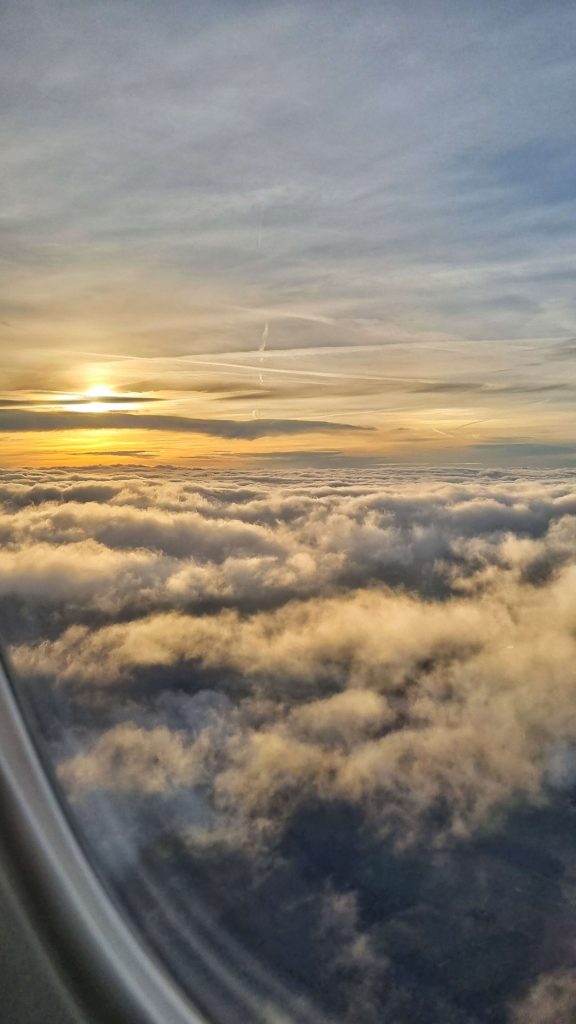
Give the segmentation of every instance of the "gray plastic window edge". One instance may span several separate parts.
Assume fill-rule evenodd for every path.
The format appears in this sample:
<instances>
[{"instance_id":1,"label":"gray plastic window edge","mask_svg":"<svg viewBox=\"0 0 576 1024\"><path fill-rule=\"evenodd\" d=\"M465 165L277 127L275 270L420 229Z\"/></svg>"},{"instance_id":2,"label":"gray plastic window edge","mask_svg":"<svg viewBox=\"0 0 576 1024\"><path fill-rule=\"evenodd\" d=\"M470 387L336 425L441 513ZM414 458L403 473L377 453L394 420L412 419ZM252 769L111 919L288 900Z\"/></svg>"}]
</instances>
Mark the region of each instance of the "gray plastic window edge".
<instances>
[{"instance_id":1,"label":"gray plastic window edge","mask_svg":"<svg viewBox=\"0 0 576 1024\"><path fill-rule=\"evenodd\" d=\"M50 781L26 725L5 655L0 652L0 820L2 865L17 889L22 907L74 1001L93 1024L207 1024L206 1018L193 1008L167 972L135 934L102 885L83 852Z\"/></svg>"}]
</instances>

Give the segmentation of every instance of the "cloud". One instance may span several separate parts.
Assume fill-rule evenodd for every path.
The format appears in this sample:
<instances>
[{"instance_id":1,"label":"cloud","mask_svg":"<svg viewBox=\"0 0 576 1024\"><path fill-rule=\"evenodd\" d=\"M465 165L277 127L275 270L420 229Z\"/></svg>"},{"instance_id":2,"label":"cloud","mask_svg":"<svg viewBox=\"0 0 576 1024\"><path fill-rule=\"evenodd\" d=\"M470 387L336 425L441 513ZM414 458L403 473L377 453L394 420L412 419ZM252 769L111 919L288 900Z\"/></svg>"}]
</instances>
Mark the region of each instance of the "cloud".
<instances>
[{"instance_id":1,"label":"cloud","mask_svg":"<svg viewBox=\"0 0 576 1024\"><path fill-rule=\"evenodd\" d=\"M339 744L350 745L358 742L358 737L367 737L382 730L383 726L392 725L395 716L388 702L382 695L371 690L354 689L344 691L325 698L308 702L293 709L289 721L290 729L303 736L327 745Z\"/></svg>"},{"instance_id":2,"label":"cloud","mask_svg":"<svg viewBox=\"0 0 576 1024\"><path fill-rule=\"evenodd\" d=\"M571 563L574 539L573 514L576 507L567 476L545 479L536 475L519 482L508 476L460 478L453 483L430 476L427 492L416 475L387 469L389 483L360 483L351 475L334 487L328 475L314 479L291 469L281 485L229 474L216 485L198 474L136 470L86 474L39 474L5 475L0 491L5 510L0 512L2 590L34 601L42 591L43 606L56 608L64 597L86 615L90 609L113 616L138 609L141 615L177 609L217 610L223 606L245 610L266 609L292 598L326 594L327 587L403 586L424 596L441 597L484 589L492 579L544 580ZM64 625L67 613L59 610L57 619Z\"/></svg>"},{"instance_id":3,"label":"cloud","mask_svg":"<svg viewBox=\"0 0 576 1024\"><path fill-rule=\"evenodd\" d=\"M29 399L25 397L10 399L0 397L0 410L10 410L16 408L26 411L41 411L47 407L56 406L66 411L66 406L72 405L77 406L92 405L97 398L81 395L74 398L58 397L46 397L39 399ZM137 404L142 405L155 402L164 401L164 399L154 396L112 395L106 395L105 401L107 406L120 405L130 405Z\"/></svg>"},{"instance_id":4,"label":"cloud","mask_svg":"<svg viewBox=\"0 0 576 1024\"><path fill-rule=\"evenodd\" d=\"M252 440L267 436L318 433L340 433L350 431L366 431L372 428L318 420L271 420L263 419L242 421L228 420L202 420L179 416L123 413L113 412L85 414L67 411L54 412L31 411L19 409L0 410L0 432L60 431L73 430L129 430L133 429L205 434L217 437Z\"/></svg>"},{"instance_id":5,"label":"cloud","mask_svg":"<svg viewBox=\"0 0 576 1024\"><path fill-rule=\"evenodd\" d=\"M258 500L252 490L244 501L227 501L227 518L216 512L215 491L162 490L167 510L132 508L130 487L119 486L112 504L44 503L39 510L25 506L7 520L15 536L0 558L3 592L57 607L66 599L76 621L50 639L18 647L13 654L22 672L51 675L72 688L138 685L138 676L182 664L181 674L225 671L248 681L273 704L267 733L286 759L293 748L309 768L310 786L327 790L316 777L314 750L343 749L332 761L332 793L387 812L390 824L403 815L403 836L417 838L432 807L450 793L449 834L466 834L519 795L527 801L539 800L547 768L541 740L533 738L529 724L534 716L551 743L569 730L573 644L570 596L574 587L572 498L563 485L526 482L455 484L447 506L448 485L431 483L428 497L365 492L359 487L315 489L313 498L304 483ZM272 790L274 773L252 768L252 732L237 741L251 801L257 797L260 776ZM90 625L90 613L111 617L110 624ZM344 590L327 597L321 591L334 583ZM435 593L443 599L422 600L417 591ZM545 679L547 698L537 691ZM507 679L506 698L499 691Z\"/></svg>"},{"instance_id":6,"label":"cloud","mask_svg":"<svg viewBox=\"0 0 576 1024\"><path fill-rule=\"evenodd\" d=\"M519 1023L540 1012L544 1023L569 1002L576 933L569 909L573 852L572 801L576 774L575 503L573 472L359 470L193 473L185 469L118 467L112 470L5 472L0 485L0 605L14 660L77 820L101 867L138 914L148 901L146 878L158 885L157 912L183 913L200 927L216 963L222 936L214 922L225 920L232 964L240 951L257 959L250 966L291 985L292 997L316 1002L320 1020L369 1024L385 1019L433 1019L455 1024L486 1024L493 1009Z\"/></svg>"},{"instance_id":7,"label":"cloud","mask_svg":"<svg viewBox=\"0 0 576 1024\"><path fill-rule=\"evenodd\" d=\"M576 1000L576 971L565 969L546 973L539 977L531 988L527 996L515 1006L512 1016L513 1024L556 1024L560 1021L568 1022L573 1019Z\"/></svg>"},{"instance_id":8,"label":"cloud","mask_svg":"<svg viewBox=\"0 0 576 1024\"><path fill-rule=\"evenodd\" d=\"M476 444L471 446L473 449L481 451L501 449L508 452L514 452L524 454L528 456L533 455L572 455L576 454L576 445L569 443L557 443L559 444L525 441L516 441L511 439L504 441L496 441L485 444Z\"/></svg>"},{"instance_id":9,"label":"cloud","mask_svg":"<svg viewBox=\"0 0 576 1024\"><path fill-rule=\"evenodd\" d=\"M285 785L296 786L296 799L319 792L350 800L372 810L384 830L392 830L403 843L420 839L429 829L429 816L435 806L447 803L445 823L435 825L436 835L466 836L519 798L537 804L545 790L546 748L572 732L576 679L568 667L574 655L570 601L575 579L571 573L524 605L508 586L502 595L487 595L477 604L464 599L442 608L376 593L286 606L282 610L240 618L233 612L197 617L167 615L98 629L73 626L57 640L15 653L17 663L25 673L48 673L75 686L111 686L144 668L155 672L177 663L189 665L180 678L197 671L232 671L277 703L264 732L250 730L236 739L225 787L234 786L234 802L264 812L270 801L279 800ZM537 629L546 608L555 624ZM517 622L511 620L508 604L513 601ZM344 743L344 754L327 752ZM295 705L285 720L283 706Z\"/></svg>"},{"instance_id":10,"label":"cloud","mask_svg":"<svg viewBox=\"0 0 576 1024\"><path fill-rule=\"evenodd\" d=\"M190 785L198 780L200 761L193 747L187 747L176 734L161 726L146 731L129 724L115 726L98 739L88 754L80 755L67 761L60 770L60 778L70 789L109 789L119 792L142 792L146 794L163 793L170 789Z\"/></svg>"}]
</instances>

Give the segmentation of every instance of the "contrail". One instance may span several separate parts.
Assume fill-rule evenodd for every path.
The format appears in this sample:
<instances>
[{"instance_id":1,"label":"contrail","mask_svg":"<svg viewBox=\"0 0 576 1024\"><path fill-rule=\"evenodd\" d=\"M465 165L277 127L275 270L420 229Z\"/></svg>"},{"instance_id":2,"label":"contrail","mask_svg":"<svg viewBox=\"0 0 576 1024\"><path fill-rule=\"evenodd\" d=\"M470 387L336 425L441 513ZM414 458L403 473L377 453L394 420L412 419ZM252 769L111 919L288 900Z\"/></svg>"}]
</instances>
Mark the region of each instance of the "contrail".
<instances>
[{"instance_id":1,"label":"contrail","mask_svg":"<svg viewBox=\"0 0 576 1024\"><path fill-rule=\"evenodd\" d=\"M265 352L269 334L269 321L266 321L264 328L262 332L260 344L258 350L260 354L259 361L261 367L263 363L264 353ZM262 370L259 371L259 385L263 387L263 377Z\"/></svg>"},{"instance_id":2,"label":"contrail","mask_svg":"<svg viewBox=\"0 0 576 1024\"><path fill-rule=\"evenodd\" d=\"M351 374L338 372L301 370L274 367L267 364L267 372L278 375L298 376L302 378L318 378L350 380L358 380L407 383L432 383L431 378L383 375ZM200 359L192 356L183 358L179 357L176 362L183 363L187 366L208 366L216 368L236 369L246 371L257 369L253 364L214 360ZM270 355L276 354L274 350Z\"/></svg>"},{"instance_id":3,"label":"contrail","mask_svg":"<svg viewBox=\"0 0 576 1024\"><path fill-rule=\"evenodd\" d=\"M265 350L269 335L269 321L266 321L261 337L261 340L258 351L262 354Z\"/></svg>"}]
</instances>

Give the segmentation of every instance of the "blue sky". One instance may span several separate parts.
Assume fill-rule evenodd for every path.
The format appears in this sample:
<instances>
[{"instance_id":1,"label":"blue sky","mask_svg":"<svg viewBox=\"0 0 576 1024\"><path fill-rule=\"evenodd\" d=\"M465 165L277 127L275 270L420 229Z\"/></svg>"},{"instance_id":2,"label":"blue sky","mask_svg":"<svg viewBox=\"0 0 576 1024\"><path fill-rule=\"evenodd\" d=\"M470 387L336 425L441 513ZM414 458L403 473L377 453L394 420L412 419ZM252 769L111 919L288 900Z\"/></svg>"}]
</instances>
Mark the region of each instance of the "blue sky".
<instances>
[{"instance_id":1,"label":"blue sky","mask_svg":"<svg viewBox=\"0 0 576 1024\"><path fill-rule=\"evenodd\" d=\"M107 430L93 417L75 448L72 429L21 430L0 406L7 462L74 460L86 451L86 435L98 438L93 457L105 461L107 451L146 449L152 459L266 457L293 450L296 433L303 452L322 453L337 431L336 457L400 461L571 462L576 445L575 389L575 192L576 10L571 3L269 3L221 4L35 0L2 5L3 285L0 363L4 402L21 401L20 417L71 415L65 399L101 382L118 394L142 395L142 404L127 410L129 426ZM153 414L239 422L258 419L278 425L267 439L207 449L200 436L190 448L190 430L149 431L144 425L152 396L164 403ZM294 422L338 424L306 435ZM65 406L46 406L46 392Z\"/></svg>"}]
</instances>

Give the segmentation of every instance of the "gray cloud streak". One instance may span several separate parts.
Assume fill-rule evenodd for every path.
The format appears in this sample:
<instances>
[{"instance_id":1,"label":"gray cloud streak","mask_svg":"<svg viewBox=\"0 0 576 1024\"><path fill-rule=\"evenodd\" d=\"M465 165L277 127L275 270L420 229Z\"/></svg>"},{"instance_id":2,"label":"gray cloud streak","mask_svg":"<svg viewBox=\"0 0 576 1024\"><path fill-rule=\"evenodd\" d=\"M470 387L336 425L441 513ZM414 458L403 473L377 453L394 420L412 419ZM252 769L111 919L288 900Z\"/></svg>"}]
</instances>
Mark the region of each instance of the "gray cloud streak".
<instances>
[{"instance_id":1,"label":"gray cloud streak","mask_svg":"<svg viewBox=\"0 0 576 1024\"><path fill-rule=\"evenodd\" d=\"M9 433L18 432L115 429L120 430L146 430L197 433L223 438L251 440L267 436L318 433L339 433L353 431L366 431L372 428L319 420L280 420L266 419L245 421L196 419L180 416L123 413L119 412L93 413L79 413L67 411L55 412L46 412L15 409L0 410L0 432Z\"/></svg>"}]
</instances>

